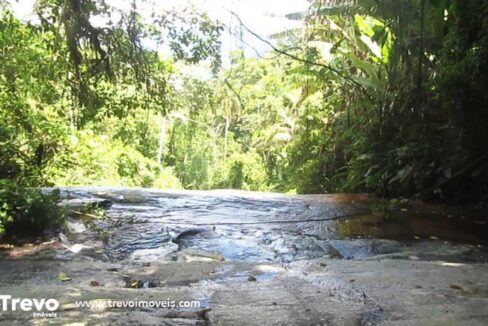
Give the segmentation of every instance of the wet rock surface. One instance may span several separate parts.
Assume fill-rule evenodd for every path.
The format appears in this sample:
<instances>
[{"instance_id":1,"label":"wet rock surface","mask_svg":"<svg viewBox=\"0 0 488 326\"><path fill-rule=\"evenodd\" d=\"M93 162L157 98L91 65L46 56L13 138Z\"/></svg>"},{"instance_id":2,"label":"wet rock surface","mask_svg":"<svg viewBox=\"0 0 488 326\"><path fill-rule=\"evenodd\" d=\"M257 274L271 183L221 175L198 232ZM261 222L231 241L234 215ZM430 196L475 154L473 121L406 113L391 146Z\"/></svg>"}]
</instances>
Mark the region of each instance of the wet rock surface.
<instances>
[{"instance_id":1,"label":"wet rock surface","mask_svg":"<svg viewBox=\"0 0 488 326\"><path fill-rule=\"evenodd\" d=\"M104 218L94 219L87 226L77 213L69 219L68 232L48 243L0 250L0 294L6 293L15 297L56 298L61 304L56 318L34 319L31 313L0 311L0 323L8 325L81 323L88 325L130 324L139 325L299 325L484 324L488 323L488 281L486 277L488 259L485 216L469 217L450 213L403 211L384 219L366 213L374 200L364 195L287 195L233 191L175 192L140 189L81 188L61 188L65 206L82 211L85 204L106 210ZM199 307L106 307L99 309L77 307L75 303L80 300L92 302L152 300L159 301L178 300L199 301Z\"/></svg>"}]
</instances>

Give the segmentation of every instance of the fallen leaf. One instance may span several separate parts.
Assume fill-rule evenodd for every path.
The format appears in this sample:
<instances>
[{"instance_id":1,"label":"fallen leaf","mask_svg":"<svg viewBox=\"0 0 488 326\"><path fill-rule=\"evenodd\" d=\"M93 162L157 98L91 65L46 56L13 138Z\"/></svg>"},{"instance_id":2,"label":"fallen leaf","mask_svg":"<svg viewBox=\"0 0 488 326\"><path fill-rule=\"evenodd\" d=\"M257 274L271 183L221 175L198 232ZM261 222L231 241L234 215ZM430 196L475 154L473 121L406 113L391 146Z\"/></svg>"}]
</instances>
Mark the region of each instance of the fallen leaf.
<instances>
[{"instance_id":1,"label":"fallen leaf","mask_svg":"<svg viewBox=\"0 0 488 326\"><path fill-rule=\"evenodd\" d=\"M72 280L71 279L66 273L62 272L61 271L58 275L57 279L64 282Z\"/></svg>"}]
</instances>

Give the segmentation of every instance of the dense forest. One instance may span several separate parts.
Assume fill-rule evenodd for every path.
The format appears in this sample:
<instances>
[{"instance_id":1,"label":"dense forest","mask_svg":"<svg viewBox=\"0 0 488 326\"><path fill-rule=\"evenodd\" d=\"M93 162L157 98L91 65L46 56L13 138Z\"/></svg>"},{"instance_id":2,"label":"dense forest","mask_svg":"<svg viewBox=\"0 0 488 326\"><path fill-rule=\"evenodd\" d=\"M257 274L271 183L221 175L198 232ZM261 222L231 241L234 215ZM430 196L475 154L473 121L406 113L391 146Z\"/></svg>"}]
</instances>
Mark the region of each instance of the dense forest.
<instances>
[{"instance_id":1,"label":"dense forest","mask_svg":"<svg viewBox=\"0 0 488 326\"><path fill-rule=\"evenodd\" d=\"M297 193L367 192L386 197L414 198L465 203L486 201L488 192L488 3L484 0L311 0L309 10L288 15L288 19L303 20L302 27L273 35L261 35L242 22L230 32L251 34L270 49L264 56L248 55L239 48L231 52L230 64L222 64L220 37L230 28L204 13L189 9L183 12L153 12L149 22L139 11L137 1L133 1L129 11L116 10L102 0L37 0L35 10L37 19L28 23L17 18L6 1L0 3L0 231L14 232L20 221L42 228L51 220L60 221L62 213L56 208L54 194L44 195L36 188L55 185L112 185L163 188L206 189L226 188ZM95 25L94 16L105 23ZM172 54L162 56L161 48ZM239 22L238 14L229 13Z\"/></svg>"}]
</instances>

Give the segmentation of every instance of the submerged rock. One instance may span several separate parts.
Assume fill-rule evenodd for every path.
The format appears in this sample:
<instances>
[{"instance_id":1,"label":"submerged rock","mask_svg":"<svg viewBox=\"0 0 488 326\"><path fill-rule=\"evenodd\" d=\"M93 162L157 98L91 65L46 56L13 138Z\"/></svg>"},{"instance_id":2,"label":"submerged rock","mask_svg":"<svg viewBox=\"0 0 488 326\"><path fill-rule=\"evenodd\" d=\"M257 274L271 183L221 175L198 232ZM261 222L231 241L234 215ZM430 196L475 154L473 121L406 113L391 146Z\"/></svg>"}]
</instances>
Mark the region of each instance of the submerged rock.
<instances>
[{"instance_id":1,"label":"submerged rock","mask_svg":"<svg viewBox=\"0 0 488 326\"><path fill-rule=\"evenodd\" d=\"M172 241L177 244L180 244L185 241L189 238L191 238L206 231L208 231L207 229L199 228L191 228L193 229L186 230L177 235Z\"/></svg>"},{"instance_id":2,"label":"submerged rock","mask_svg":"<svg viewBox=\"0 0 488 326\"><path fill-rule=\"evenodd\" d=\"M353 239L351 240L330 240L328 243L331 247L332 252L337 253L342 257L346 259L354 259L394 253L398 253L402 251L401 245L398 241L381 239Z\"/></svg>"}]
</instances>

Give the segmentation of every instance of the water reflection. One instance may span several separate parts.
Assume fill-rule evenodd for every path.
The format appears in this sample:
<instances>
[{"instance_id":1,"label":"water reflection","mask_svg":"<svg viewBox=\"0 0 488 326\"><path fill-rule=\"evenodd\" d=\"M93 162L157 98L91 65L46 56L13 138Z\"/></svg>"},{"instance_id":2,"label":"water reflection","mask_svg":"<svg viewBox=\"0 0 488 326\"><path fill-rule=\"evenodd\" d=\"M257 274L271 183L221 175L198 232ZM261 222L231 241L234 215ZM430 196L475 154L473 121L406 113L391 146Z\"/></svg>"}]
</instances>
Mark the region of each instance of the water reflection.
<instances>
[{"instance_id":1,"label":"water reflection","mask_svg":"<svg viewBox=\"0 0 488 326\"><path fill-rule=\"evenodd\" d=\"M106 212L112 223L96 221L98 225L109 233L106 242L107 256L113 260L163 261L176 259L179 251L186 250L208 258L204 251L220 253L225 259L264 262L290 262L296 260L322 257L326 255L339 258L362 258L375 255L399 253L412 246L410 242L426 239L438 239L480 245L487 244L487 226L482 218L461 218L459 212L438 214L426 209L418 211L396 212L387 217L368 215L332 220L325 220L340 215L346 215L364 211L375 200L366 195L290 195L236 191L166 191L146 189L77 187L62 189L63 197L90 200L102 199L114 202ZM289 223L271 223L277 221L302 221ZM427 243L427 248L436 247L435 243ZM381 239L395 240L390 242Z\"/></svg>"}]
</instances>

